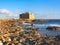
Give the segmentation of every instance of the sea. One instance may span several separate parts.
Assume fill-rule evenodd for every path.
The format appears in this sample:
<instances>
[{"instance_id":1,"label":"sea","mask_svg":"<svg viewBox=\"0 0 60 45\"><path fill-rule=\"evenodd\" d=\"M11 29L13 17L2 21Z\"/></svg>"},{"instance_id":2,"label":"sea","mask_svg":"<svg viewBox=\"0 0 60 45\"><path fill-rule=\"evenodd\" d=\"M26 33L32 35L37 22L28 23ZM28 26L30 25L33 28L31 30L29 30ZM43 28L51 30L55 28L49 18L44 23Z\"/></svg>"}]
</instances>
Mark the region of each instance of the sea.
<instances>
[{"instance_id":1,"label":"sea","mask_svg":"<svg viewBox=\"0 0 60 45\"><path fill-rule=\"evenodd\" d=\"M46 33L48 37L49 36L55 36L60 35L60 30L55 30L57 31L45 29L49 26L55 26L60 27L60 19L47 19L47 21L45 22L33 22L35 28L39 28L38 32L41 34L45 35Z\"/></svg>"}]
</instances>

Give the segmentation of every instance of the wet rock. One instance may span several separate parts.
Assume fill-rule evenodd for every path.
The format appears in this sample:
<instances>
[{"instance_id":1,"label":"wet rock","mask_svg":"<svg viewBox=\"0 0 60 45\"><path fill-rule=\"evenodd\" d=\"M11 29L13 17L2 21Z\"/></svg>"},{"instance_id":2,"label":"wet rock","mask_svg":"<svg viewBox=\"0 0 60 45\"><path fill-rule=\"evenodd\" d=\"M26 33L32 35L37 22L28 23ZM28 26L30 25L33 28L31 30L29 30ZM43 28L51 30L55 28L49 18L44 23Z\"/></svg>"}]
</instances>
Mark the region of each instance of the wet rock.
<instances>
[{"instance_id":1,"label":"wet rock","mask_svg":"<svg viewBox=\"0 0 60 45\"><path fill-rule=\"evenodd\" d=\"M48 27L45 29L52 30L60 30L60 27L56 27L54 26L52 27Z\"/></svg>"}]
</instances>

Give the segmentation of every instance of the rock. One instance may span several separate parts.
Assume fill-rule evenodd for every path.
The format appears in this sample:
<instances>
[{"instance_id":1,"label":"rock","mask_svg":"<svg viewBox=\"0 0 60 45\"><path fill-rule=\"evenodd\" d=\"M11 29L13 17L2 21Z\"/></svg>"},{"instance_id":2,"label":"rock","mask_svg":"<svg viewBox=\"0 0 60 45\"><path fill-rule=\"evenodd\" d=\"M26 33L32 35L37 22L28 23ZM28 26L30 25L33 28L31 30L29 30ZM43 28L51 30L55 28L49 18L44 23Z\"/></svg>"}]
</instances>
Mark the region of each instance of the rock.
<instances>
[{"instance_id":1,"label":"rock","mask_svg":"<svg viewBox=\"0 0 60 45\"><path fill-rule=\"evenodd\" d=\"M56 26L50 27L50 26L45 29L52 30L60 30L60 27L54 27Z\"/></svg>"},{"instance_id":2,"label":"rock","mask_svg":"<svg viewBox=\"0 0 60 45\"><path fill-rule=\"evenodd\" d=\"M2 41L0 41L0 45L3 45Z\"/></svg>"},{"instance_id":3,"label":"rock","mask_svg":"<svg viewBox=\"0 0 60 45\"><path fill-rule=\"evenodd\" d=\"M25 40L26 39L22 38L21 37L20 42L24 42Z\"/></svg>"},{"instance_id":4,"label":"rock","mask_svg":"<svg viewBox=\"0 0 60 45\"><path fill-rule=\"evenodd\" d=\"M16 45L23 45L21 43L17 43Z\"/></svg>"},{"instance_id":5,"label":"rock","mask_svg":"<svg viewBox=\"0 0 60 45\"><path fill-rule=\"evenodd\" d=\"M10 36L9 38L8 36L6 39L6 42L10 42L11 40Z\"/></svg>"}]
</instances>

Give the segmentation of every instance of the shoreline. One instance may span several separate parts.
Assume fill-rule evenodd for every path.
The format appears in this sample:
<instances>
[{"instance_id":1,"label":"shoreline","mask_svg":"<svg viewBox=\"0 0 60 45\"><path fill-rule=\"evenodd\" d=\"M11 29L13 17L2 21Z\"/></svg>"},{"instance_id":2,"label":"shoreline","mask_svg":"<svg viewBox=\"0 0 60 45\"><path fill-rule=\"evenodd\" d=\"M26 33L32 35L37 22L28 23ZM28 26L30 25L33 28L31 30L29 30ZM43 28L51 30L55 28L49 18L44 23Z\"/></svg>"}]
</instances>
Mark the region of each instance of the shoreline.
<instances>
[{"instance_id":1,"label":"shoreline","mask_svg":"<svg viewBox=\"0 0 60 45\"><path fill-rule=\"evenodd\" d=\"M38 32L37 29L34 28L28 30L32 30L28 32L24 31L22 28L24 27L21 27L20 25L17 25L15 24L16 21L13 20L12 22L11 20L8 21L8 20L7 21L3 21L3 23L1 22L2 24L0 26L2 26L2 28L0 28L1 30L0 30L0 44L4 45L5 44L5 45L9 45L10 43L11 45L24 45L25 44L25 45L45 45L46 44L46 45L52 45L53 44L53 45L57 45L58 44L59 45L60 44L60 35L57 36L49 37L47 35L43 35ZM51 43L52 41L53 43ZM2 29L2 28L4 28Z\"/></svg>"}]
</instances>

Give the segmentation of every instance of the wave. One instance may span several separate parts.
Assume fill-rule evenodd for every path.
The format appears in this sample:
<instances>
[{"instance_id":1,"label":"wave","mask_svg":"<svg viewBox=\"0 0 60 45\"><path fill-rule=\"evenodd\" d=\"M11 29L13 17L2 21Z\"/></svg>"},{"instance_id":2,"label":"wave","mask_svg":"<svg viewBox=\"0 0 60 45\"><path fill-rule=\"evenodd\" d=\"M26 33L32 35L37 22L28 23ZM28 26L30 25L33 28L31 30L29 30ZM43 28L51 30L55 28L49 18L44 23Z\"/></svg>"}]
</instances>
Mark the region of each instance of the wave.
<instances>
[{"instance_id":1,"label":"wave","mask_svg":"<svg viewBox=\"0 0 60 45\"><path fill-rule=\"evenodd\" d=\"M60 27L60 25L58 24L50 24L47 26L53 26Z\"/></svg>"},{"instance_id":2,"label":"wave","mask_svg":"<svg viewBox=\"0 0 60 45\"><path fill-rule=\"evenodd\" d=\"M60 27L60 24L35 24L35 26L39 26L44 27L52 26L53 28L53 26Z\"/></svg>"}]
</instances>

